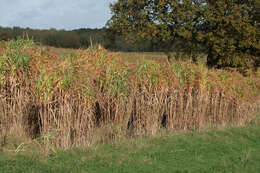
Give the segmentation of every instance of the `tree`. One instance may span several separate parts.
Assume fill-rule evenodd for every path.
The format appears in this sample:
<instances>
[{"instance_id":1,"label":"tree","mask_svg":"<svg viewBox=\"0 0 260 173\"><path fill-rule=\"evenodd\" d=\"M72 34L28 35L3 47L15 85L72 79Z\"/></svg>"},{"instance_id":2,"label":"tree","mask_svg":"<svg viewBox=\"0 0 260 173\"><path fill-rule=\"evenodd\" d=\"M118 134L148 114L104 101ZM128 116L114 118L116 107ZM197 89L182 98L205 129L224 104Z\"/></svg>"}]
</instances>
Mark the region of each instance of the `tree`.
<instances>
[{"instance_id":1,"label":"tree","mask_svg":"<svg viewBox=\"0 0 260 173\"><path fill-rule=\"evenodd\" d=\"M182 49L191 54L197 51L204 51L208 54L207 61L208 66L213 67L246 67L259 59L259 19L258 2L255 0L119 0L109 6L113 14L107 25L113 30L126 35L129 41L134 42L139 39L145 38L151 40L156 39L164 49L166 53L172 51L172 48L176 48L174 42L178 49Z\"/></svg>"},{"instance_id":2,"label":"tree","mask_svg":"<svg viewBox=\"0 0 260 173\"><path fill-rule=\"evenodd\" d=\"M60 47L67 48L80 48L81 45L80 42L78 35L77 36L76 32L72 31L60 31L56 34L60 37L59 43Z\"/></svg>"},{"instance_id":3,"label":"tree","mask_svg":"<svg viewBox=\"0 0 260 173\"><path fill-rule=\"evenodd\" d=\"M259 27L256 20L255 16L256 2L258 1L252 0L245 1L241 0L237 0L213 1L213 0L208 2L204 17L205 18L204 29L205 33L206 45L209 50L208 60L207 61L209 66L224 67L234 67L239 68L242 70L251 66L259 59L260 42L259 41Z\"/></svg>"},{"instance_id":4,"label":"tree","mask_svg":"<svg viewBox=\"0 0 260 173\"><path fill-rule=\"evenodd\" d=\"M0 40L2 40L6 41L12 38L12 36L10 32L11 31L6 30L2 30L1 32L0 30Z\"/></svg>"}]
</instances>

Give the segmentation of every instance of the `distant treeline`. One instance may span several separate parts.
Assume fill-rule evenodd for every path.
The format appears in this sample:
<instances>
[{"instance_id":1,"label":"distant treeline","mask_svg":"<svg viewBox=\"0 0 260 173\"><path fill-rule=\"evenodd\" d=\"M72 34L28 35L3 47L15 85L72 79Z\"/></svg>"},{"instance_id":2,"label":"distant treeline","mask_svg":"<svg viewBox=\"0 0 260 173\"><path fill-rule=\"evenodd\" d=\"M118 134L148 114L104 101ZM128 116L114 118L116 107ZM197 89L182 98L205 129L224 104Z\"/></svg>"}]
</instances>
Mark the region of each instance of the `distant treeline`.
<instances>
[{"instance_id":1,"label":"distant treeline","mask_svg":"<svg viewBox=\"0 0 260 173\"><path fill-rule=\"evenodd\" d=\"M19 38L24 36L28 37L33 40L37 43L41 44L55 47L68 48L88 48L91 44L95 45L100 44L107 49L115 51L130 51L141 52L160 51L157 45L152 41L144 40L137 42L133 44L126 42L124 37L116 33L111 32L108 28L95 29L91 29L87 28L77 29L69 31L65 30L47 29L42 30L38 29L25 28L15 27L9 28L11 27L0 27L0 40L10 40L14 39L15 40Z\"/></svg>"}]
</instances>

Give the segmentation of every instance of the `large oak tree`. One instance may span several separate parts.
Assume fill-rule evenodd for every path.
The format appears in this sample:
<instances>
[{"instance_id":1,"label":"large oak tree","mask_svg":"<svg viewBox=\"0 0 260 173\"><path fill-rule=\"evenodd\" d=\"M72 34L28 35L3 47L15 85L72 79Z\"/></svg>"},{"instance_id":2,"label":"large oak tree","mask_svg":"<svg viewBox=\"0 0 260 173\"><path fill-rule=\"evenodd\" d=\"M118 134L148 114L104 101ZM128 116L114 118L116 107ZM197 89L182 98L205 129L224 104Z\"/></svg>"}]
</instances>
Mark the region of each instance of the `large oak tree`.
<instances>
[{"instance_id":1,"label":"large oak tree","mask_svg":"<svg viewBox=\"0 0 260 173\"><path fill-rule=\"evenodd\" d=\"M172 51L172 47L191 52L201 50L201 47L207 54L207 64L211 67L232 67L247 68L253 65L258 67L259 63L260 42L259 39L260 35L259 22L259 0L120 0L110 5L113 16L108 22L109 28L126 36L130 42L134 42L139 39L145 38L146 39L154 40L168 52Z\"/></svg>"}]
</instances>

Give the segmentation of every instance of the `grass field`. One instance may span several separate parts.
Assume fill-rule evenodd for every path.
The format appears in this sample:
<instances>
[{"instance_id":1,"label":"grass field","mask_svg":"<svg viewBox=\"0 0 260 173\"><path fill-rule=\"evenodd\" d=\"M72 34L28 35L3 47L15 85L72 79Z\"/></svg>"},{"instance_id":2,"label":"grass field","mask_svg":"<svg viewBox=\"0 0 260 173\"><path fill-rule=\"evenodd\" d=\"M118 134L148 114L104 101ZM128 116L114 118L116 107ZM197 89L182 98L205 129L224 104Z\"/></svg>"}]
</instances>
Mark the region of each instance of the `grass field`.
<instances>
[{"instance_id":1,"label":"grass field","mask_svg":"<svg viewBox=\"0 0 260 173\"><path fill-rule=\"evenodd\" d=\"M14 152L2 150L0 153L0 173L20 173L24 172L28 173L32 172L36 173L41 172L45 173L49 172L64 173L71 172L75 173L80 172L98 173L103 172L124 173L143 172L152 173L150 172L190 173L256 173L260 172L260 125L251 125L246 127L214 130L209 130L201 132L184 132L164 133L155 137L146 137L118 142L115 142L83 149L75 149L54 153L44 154L35 149L31 150L28 148L14 155Z\"/></svg>"}]
</instances>

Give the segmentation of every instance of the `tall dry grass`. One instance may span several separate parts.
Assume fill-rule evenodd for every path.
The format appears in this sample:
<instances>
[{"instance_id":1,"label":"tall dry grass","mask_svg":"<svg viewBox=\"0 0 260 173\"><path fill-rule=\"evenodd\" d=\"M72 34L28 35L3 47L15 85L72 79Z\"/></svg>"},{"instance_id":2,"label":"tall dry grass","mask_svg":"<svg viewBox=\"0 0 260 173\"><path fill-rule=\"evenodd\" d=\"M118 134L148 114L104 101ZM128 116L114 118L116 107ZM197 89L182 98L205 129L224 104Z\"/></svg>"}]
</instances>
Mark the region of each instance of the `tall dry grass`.
<instances>
[{"instance_id":1,"label":"tall dry grass","mask_svg":"<svg viewBox=\"0 0 260 173\"><path fill-rule=\"evenodd\" d=\"M1 93L0 100L0 128L2 136L12 134L25 135L31 138L36 138L47 134L51 143L57 147L65 149L75 146L89 145L96 142L102 142L113 139L144 134L154 134L162 129L171 130L178 129L183 130L197 130L222 126L243 125L252 120L258 106L260 83L259 76L244 77L238 73L221 70L210 70L202 65L195 65L183 62L169 63L151 61L147 60L139 61L135 64L128 64L119 57L109 54L106 50L94 47L87 50L80 50L64 56L60 56L54 51L39 47L29 40L19 40L1 43L0 50L0 89Z\"/></svg>"}]
</instances>

